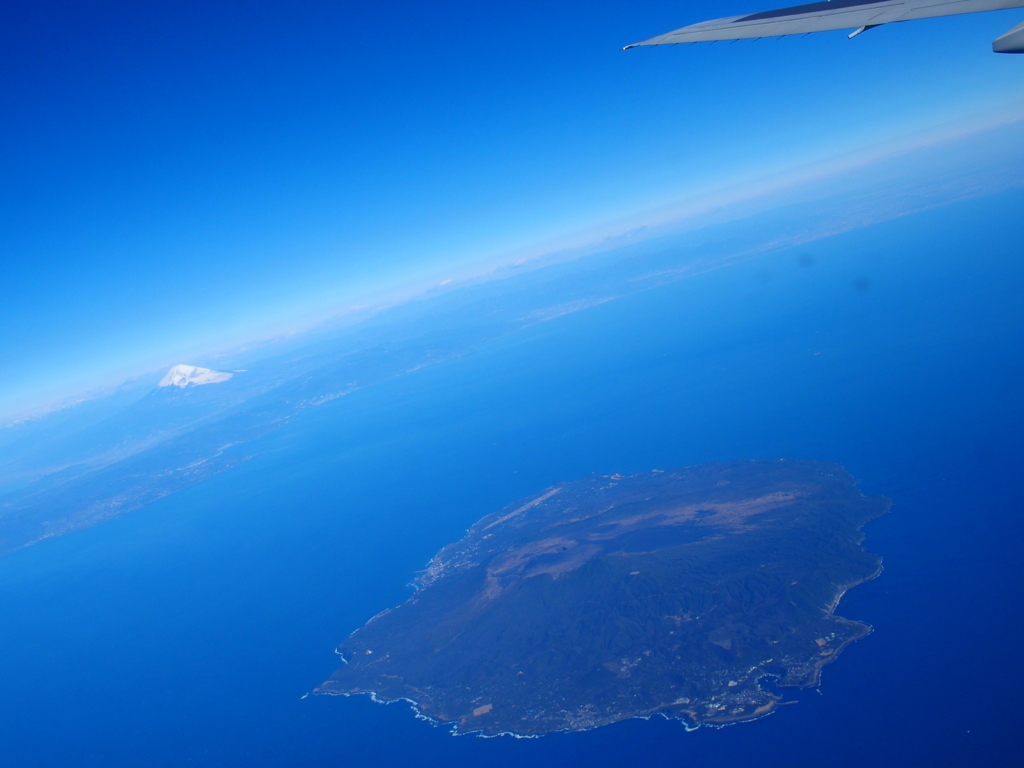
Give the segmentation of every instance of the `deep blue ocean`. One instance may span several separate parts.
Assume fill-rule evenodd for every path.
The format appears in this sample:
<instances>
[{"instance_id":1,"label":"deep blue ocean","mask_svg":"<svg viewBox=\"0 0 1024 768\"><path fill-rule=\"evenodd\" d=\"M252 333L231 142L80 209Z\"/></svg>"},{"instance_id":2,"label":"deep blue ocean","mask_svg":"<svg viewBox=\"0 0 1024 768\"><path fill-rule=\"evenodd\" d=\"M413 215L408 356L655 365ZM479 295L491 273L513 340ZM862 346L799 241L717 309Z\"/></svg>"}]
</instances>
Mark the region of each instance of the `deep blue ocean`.
<instances>
[{"instance_id":1,"label":"deep blue ocean","mask_svg":"<svg viewBox=\"0 0 1024 768\"><path fill-rule=\"evenodd\" d=\"M1024 764L1024 662L1021 655L1024 548L1024 239L1024 192L1016 191L948 206L774 254L584 310L504 337L471 354L332 401L255 446L257 456L240 467L103 525L0 558L0 761L5 766L605 766L984 766ZM688 733L675 721L631 721L581 734L557 734L537 740L458 738L415 718L405 705L379 706L364 698L301 698L336 668L335 645L370 616L407 598L412 574L480 517L558 480L733 459L785 457L841 462L867 492L894 498L892 513L866 526L866 547L885 558L882 577L848 592L837 612L876 628L824 671L821 689L789 694L797 703L757 722Z\"/></svg>"}]
</instances>

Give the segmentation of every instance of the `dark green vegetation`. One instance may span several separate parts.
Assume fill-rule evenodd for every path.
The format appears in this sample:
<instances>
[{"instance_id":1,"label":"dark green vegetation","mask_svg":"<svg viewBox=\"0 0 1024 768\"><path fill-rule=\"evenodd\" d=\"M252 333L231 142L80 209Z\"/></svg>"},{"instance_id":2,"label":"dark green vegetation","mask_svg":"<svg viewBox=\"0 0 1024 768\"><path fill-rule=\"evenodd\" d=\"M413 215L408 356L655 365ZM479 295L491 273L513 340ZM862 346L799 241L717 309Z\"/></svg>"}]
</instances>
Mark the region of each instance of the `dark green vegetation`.
<instances>
[{"instance_id":1,"label":"dark green vegetation","mask_svg":"<svg viewBox=\"0 0 1024 768\"><path fill-rule=\"evenodd\" d=\"M462 540L441 550L419 581L421 587L404 605L376 616L338 647L347 663L315 692L329 694L375 693L380 700L410 699L426 717L452 723L458 732L534 734L590 728L628 718L659 713L694 725L749 720L771 712L780 698L758 684L771 675L783 686L809 686L847 644L868 634L869 627L831 613L843 592L879 572L880 559L861 548L861 526L888 510L889 499L863 496L844 469L834 464L781 460L708 464L674 471L592 478L556 486L478 521Z\"/></svg>"}]
</instances>

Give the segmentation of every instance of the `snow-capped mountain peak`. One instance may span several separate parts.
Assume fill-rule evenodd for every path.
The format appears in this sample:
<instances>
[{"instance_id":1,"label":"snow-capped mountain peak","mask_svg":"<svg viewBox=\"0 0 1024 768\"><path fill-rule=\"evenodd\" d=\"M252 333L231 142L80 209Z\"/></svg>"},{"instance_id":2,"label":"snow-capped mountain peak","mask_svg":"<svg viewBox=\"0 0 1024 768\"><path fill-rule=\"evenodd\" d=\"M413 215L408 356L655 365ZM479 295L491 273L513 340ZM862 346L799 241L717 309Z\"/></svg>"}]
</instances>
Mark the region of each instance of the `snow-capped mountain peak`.
<instances>
[{"instance_id":1,"label":"snow-capped mountain peak","mask_svg":"<svg viewBox=\"0 0 1024 768\"><path fill-rule=\"evenodd\" d=\"M159 388L174 386L184 388L191 385L195 386L218 383L226 381L232 377L233 373L215 371L211 369L180 364L171 367L158 384Z\"/></svg>"}]
</instances>

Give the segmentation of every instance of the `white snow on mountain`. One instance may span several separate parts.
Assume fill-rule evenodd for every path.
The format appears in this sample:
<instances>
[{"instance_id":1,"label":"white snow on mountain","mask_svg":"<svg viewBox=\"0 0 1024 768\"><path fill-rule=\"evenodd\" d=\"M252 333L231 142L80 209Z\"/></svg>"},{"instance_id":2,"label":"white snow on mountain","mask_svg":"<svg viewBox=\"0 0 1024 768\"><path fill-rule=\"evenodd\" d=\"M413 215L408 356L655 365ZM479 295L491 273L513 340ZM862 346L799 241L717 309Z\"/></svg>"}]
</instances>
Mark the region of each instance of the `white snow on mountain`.
<instances>
[{"instance_id":1,"label":"white snow on mountain","mask_svg":"<svg viewBox=\"0 0 1024 768\"><path fill-rule=\"evenodd\" d=\"M232 378L233 374L194 366L180 364L171 367L158 384L159 388L174 386L181 388L224 382Z\"/></svg>"}]
</instances>

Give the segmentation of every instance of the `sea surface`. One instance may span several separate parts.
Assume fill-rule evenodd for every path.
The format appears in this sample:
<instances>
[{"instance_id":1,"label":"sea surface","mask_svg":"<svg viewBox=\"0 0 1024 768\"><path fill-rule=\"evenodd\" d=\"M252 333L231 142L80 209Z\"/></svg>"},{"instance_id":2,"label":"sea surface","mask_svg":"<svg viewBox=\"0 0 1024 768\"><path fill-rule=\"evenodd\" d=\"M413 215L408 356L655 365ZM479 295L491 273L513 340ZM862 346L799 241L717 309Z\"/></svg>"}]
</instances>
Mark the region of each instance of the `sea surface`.
<instances>
[{"instance_id":1,"label":"sea surface","mask_svg":"<svg viewBox=\"0 0 1024 768\"><path fill-rule=\"evenodd\" d=\"M518 331L464 356L333 400L260 442L244 465L112 521L0 558L0 762L5 766L530 766L988 766L1024 764L1024 662L1021 657L1024 518L1024 241L1020 238L1024 192L1014 191L934 209L766 256L596 306ZM867 548L885 558L883 575L845 595L837 612L876 628L824 671L821 688L787 694L795 703L758 722L692 732L663 719L629 721L585 733L557 734L535 740L460 738L416 718L405 704L382 706L363 698L303 697L338 665L334 645L376 612L405 600L413 574L478 518L556 481L734 459L785 457L841 462L866 492L893 497L893 511L865 528Z\"/></svg>"}]
</instances>

